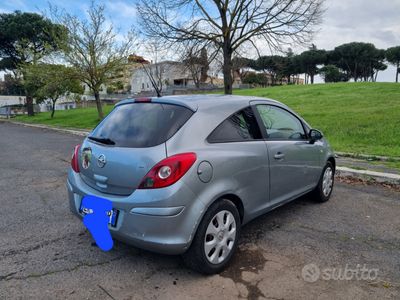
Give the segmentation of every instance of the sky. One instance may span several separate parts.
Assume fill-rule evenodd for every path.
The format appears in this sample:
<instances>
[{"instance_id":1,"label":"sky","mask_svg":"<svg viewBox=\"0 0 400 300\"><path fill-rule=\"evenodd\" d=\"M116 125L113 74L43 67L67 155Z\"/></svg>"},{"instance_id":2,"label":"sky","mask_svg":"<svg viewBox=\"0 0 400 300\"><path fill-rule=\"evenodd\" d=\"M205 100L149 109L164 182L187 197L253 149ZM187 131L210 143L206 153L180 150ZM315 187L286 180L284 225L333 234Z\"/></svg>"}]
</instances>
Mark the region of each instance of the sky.
<instances>
[{"instance_id":1,"label":"sky","mask_svg":"<svg viewBox=\"0 0 400 300\"><path fill-rule=\"evenodd\" d=\"M400 45L400 24L399 20L400 4L400 0L325 0L325 11L322 22L319 26L319 31L315 34L313 42L318 48L329 50L341 44L354 41L363 42L373 42L377 48L385 49L389 47ZM35 12L42 12L48 9L48 3L63 8L68 11L81 17L85 17L85 12L90 4L90 0L4 0L0 2L0 13L7 13L16 10ZM108 15L115 26L123 33L129 29L136 19L135 3L139 0L123 0L109 1L101 0L106 6ZM389 66L387 70L378 74L378 81L394 81L395 73L395 67ZM293 47L295 52L299 53L305 49ZM322 79L317 79L318 83Z\"/></svg>"}]
</instances>

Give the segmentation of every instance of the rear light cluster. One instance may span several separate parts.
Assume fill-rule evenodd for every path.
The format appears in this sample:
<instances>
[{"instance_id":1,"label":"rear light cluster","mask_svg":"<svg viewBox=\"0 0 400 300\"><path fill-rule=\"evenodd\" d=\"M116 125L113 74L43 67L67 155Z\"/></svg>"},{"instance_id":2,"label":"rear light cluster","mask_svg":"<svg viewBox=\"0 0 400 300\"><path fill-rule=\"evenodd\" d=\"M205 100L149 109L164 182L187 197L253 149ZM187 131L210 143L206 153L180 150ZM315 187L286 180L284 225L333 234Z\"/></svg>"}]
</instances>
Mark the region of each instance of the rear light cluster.
<instances>
[{"instance_id":1,"label":"rear light cluster","mask_svg":"<svg viewBox=\"0 0 400 300\"><path fill-rule=\"evenodd\" d=\"M183 153L181 154L173 155L161 161L154 166L146 175L143 179L138 188L141 189L150 189L161 188L169 186L173 184L179 180L190 168L193 165L197 158L195 153Z\"/></svg>"},{"instance_id":2,"label":"rear light cluster","mask_svg":"<svg viewBox=\"0 0 400 300\"><path fill-rule=\"evenodd\" d=\"M79 155L80 145L76 145L74 149L71 161L71 166L73 170L77 173L81 172L80 171L79 166Z\"/></svg>"}]
</instances>

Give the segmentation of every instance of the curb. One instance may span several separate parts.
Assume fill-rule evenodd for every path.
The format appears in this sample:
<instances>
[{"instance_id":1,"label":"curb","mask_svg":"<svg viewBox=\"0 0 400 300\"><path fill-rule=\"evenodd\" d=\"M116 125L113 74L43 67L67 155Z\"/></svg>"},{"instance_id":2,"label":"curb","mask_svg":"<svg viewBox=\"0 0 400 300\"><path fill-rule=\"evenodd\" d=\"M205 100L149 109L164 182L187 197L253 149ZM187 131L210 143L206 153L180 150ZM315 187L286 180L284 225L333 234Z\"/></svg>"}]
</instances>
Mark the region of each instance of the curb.
<instances>
[{"instance_id":1,"label":"curb","mask_svg":"<svg viewBox=\"0 0 400 300\"><path fill-rule=\"evenodd\" d=\"M341 152L336 152L335 150L335 154L339 156L339 157L350 158L367 160L384 161L388 161L392 160L396 161L400 161L400 157L393 157L374 155L369 155L353 153Z\"/></svg>"},{"instance_id":2,"label":"curb","mask_svg":"<svg viewBox=\"0 0 400 300\"><path fill-rule=\"evenodd\" d=\"M396 174L379 172L367 170L362 170L354 169L346 167L339 167L339 165L336 169L336 175L339 177L353 177L365 180L371 180L381 183L387 183L396 185L400 185L400 175Z\"/></svg>"},{"instance_id":3,"label":"curb","mask_svg":"<svg viewBox=\"0 0 400 300\"><path fill-rule=\"evenodd\" d=\"M23 126L28 127L51 130L64 133L67 133L80 136L86 137L92 131L75 129L60 128L51 126L36 124L25 123L16 121L6 120L0 120L0 121L7 122L14 124Z\"/></svg>"}]
</instances>

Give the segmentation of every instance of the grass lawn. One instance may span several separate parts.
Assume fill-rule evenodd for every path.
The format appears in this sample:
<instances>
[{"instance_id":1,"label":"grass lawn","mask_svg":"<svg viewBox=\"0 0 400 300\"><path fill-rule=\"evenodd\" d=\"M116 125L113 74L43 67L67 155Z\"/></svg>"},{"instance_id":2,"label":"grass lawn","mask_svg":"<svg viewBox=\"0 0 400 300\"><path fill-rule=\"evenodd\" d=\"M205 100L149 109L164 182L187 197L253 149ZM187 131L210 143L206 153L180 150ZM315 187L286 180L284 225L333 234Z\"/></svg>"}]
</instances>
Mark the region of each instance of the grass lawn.
<instances>
[{"instance_id":1,"label":"grass lawn","mask_svg":"<svg viewBox=\"0 0 400 300\"><path fill-rule=\"evenodd\" d=\"M59 127L73 128L82 129L93 129L99 122L97 110L94 106L93 108L83 108L68 110L59 110L55 111L54 118L51 118L51 112L36 113L34 117L28 117L27 115L21 116L17 116L14 120L18 121L30 123L44 124ZM103 111L105 115L109 113L113 109L114 105L103 106Z\"/></svg>"},{"instance_id":2,"label":"grass lawn","mask_svg":"<svg viewBox=\"0 0 400 300\"><path fill-rule=\"evenodd\" d=\"M336 151L400 157L400 84L390 83L338 83L334 84L326 84L295 86L283 86L260 89L238 90L236 94L267 97L281 101L300 114L312 127L322 130Z\"/></svg>"},{"instance_id":3,"label":"grass lawn","mask_svg":"<svg viewBox=\"0 0 400 300\"><path fill-rule=\"evenodd\" d=\"M267 97L281 101L303 116L312 127L322 130L336 151L400 157L400 84L390 83L337 83L335 84L326 84L295 86L282 86L245 90L235 90L236 94ZM98 122L97 113L95 108L61 111L56 111L54 119L50 119L50 113L41 113L32 118L25 116L16 117L18 121L46 124L63 127L92 129ZM112 110L112 106L104 107L105 114Z\"/></svg>"}]
</instances>

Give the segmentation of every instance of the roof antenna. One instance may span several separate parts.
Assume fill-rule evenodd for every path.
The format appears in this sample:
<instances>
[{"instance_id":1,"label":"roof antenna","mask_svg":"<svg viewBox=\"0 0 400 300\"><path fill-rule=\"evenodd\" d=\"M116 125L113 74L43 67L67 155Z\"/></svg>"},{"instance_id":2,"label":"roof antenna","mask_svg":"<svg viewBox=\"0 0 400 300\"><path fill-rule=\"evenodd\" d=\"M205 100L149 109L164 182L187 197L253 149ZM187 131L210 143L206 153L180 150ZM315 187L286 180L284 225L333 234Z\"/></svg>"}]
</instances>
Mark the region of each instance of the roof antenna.
<instances>
[{"instance_id":1,"label":"roof antenna","mask_svg":"<svg viewBox=\"0 0 400 300\"><path fill-rule=\"evenodd\" d=\"M143 62L141 64L150 80L153 87L156 92L157 96L158 97L162 97L161 91L156 82L153 75L148 71Z\"/></svg>"}]
</instances>

